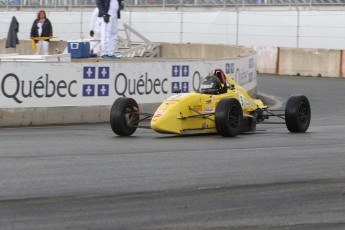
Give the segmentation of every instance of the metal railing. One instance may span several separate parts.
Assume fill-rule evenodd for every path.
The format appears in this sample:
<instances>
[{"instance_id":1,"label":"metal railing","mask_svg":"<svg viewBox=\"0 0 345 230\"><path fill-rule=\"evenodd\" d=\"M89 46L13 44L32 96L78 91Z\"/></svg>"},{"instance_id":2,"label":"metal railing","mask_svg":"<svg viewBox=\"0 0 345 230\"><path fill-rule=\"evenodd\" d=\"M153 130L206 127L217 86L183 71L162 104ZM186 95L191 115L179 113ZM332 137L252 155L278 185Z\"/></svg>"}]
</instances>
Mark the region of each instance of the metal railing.
<instances>
[{"instance_id":1,"label":"metal railing","mask_svg":"<svg viewBox=\"0 0 345 230\"><path fill-rule=\"evenodd\" d=\"M40 7L45 8L52 8L79 7L94 7L96 4L96 0L0 0L0 7L5 7L10 8L14 7L21 8L36 8Z\"/></svg>"},{"instance_id":2,"label":"metal railing","mask_svg":"<svg viewBox=\"0 0 345 230\"><path fill-rule=\"evenodd\" d=\"M186 7L191 6L195 6L195 7L199 6L203 7L204 6L213 7L211 6L218 7L231 7L254 6L288 6L299 5L303 6L322 5L345 5L345 0L126 0L126 6L150 6L163 7L186 6Z\"/></svg>"},{"instance_id":3,"label":"metal railing","mask_svg":"<svg viewBox=\"0 0 345 230\"><path fill-rule=\"evenodd\" d=\"M150 6L155 7L171 7L186 6L184 7L192 6L196 7L200 6L217 7L230 7L253 6L253 5L258 6L272 5L279 6L305 5L309 6L318 5L335 5L333 6L341 5L345 5L345 0L125 0L125 6L128 7L142 7L140 6L146 7ZM96 6L96 0L0 0L0 8L14 8L12 7L21 8L69 8L92 7Z\"/></svg>"}]
</instances>

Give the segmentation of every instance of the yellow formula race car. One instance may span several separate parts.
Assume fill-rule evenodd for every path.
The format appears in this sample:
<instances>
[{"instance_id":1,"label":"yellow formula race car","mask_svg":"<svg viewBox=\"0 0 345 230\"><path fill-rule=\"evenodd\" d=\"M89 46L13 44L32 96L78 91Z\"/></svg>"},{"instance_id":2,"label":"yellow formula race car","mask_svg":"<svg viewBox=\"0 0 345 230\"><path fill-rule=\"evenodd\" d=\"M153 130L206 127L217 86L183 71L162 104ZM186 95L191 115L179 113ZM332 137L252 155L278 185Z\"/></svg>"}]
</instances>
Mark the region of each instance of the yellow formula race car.
<instances>
[{"instance_id":1,"label":"yellow formula race car","mask_svg":"<svg viewBox=\"0 0 345 230\"><path fill-rule=\"evenodd\" d=\"M310 104L306 96L293 96L289 98L286 105L285 112L277 110L273 111L268 110L268 107L259 99L254 99L249 96L245 89L240 86L233 80L224 74L222 70L216 69L211 76L205 77L203 81L199 92L181 93L180 90L175 91L176 95L170 97L163 102L158 108L154 114L141 112L137 103L134 99L122 97L115 100L111 109L110 116L110 121L111 127L114 133L121 136L129 136L133 134L137 128L150 128L157 132L167 134L213 133L217 133L225 137L234 137L242 132L248 132L255 131L257 124L264 123L272 116L280 118L285 122L272 122L275 124L286 124L287 129L291 132L296 133L305 132L309 127L311 116ZM150 125L143 126L139 123L151 118Z\"/></svg>"}]
</instances>

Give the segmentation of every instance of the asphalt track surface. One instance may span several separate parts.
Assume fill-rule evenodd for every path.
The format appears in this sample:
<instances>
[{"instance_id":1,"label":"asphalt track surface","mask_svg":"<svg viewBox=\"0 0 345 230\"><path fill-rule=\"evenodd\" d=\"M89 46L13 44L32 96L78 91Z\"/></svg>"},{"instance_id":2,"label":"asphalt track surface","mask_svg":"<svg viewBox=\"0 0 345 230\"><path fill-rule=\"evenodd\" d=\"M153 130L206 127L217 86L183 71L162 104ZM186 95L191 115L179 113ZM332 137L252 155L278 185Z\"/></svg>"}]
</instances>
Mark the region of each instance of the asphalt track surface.
<instances>
[{"instance_id":1,"label":"asphalt track surface","mask_svg":"<svg viewBox=\"0 0 345 230\"><path fill-rule=\"evenodd\" d=\"M241 230L280 229L310 229L314 230L345 229L345 80L305 77L284 77L259 75L258 90L273 107L282 107L289 96L295 94L305 94L310 100L312 111L311 127L306 134L290 134L284 125L261 125L256 133L241 135L234 138L224 138L217 135L192 135L186 136L164 135L148 130L138 130L133 137L117 137L112 133L108 124L101 124L0 129L0 229L200 229L232 229Z\"/></svg>"}]
</instances>

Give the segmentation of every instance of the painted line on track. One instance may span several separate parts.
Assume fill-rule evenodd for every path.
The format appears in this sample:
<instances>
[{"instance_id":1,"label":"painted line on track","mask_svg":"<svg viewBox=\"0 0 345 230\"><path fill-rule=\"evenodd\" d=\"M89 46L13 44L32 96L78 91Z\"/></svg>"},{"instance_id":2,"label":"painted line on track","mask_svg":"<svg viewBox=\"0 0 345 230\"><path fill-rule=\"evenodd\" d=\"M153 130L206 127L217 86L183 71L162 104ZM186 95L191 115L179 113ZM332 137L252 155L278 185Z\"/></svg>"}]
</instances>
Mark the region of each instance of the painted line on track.
<instances>
[{"instance_id":1,"label":"painted line on track","mask_svg":"<svg viewBox=\"0 0 345 230\"><path fill-rule=\"evenodd\" d=\"M265 99L267 99L271 102L268 103L269 107L269 109L278 109L282 108L284 103L277 97L273 95L267 94L262 92L258 92L258 97L263 99L265 102Z\"/></svg>"}]
</instances>

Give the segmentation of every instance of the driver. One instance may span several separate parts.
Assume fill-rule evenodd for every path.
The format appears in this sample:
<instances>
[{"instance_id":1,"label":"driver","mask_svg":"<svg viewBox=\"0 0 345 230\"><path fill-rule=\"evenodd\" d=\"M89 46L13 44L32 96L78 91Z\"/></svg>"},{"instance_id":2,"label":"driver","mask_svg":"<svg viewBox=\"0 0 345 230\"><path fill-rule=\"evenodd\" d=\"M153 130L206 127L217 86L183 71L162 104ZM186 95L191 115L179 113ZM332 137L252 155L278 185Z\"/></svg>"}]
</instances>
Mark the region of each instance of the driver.
<instances>
[{"instance_id":1,"label":"driver","mask_svg":"<svg viewBox=\"0 0 345 230\"><path fill-rule=\"evenodd\" d=\"M222 93L222 86L220 80L215 76L207 76L203 81L201 87L201 92L205 94L218 94Z\"/></svg>"},{"instance_id":2,"label":"driver","mask_svg":"<svg viewBox=\"0 0 345 230\"><path fill-rule=\"evenodd\" d=\"M221 86L221 91L222 93L226 93L227 91L227 84L226 77L223 71L219 68L218 68L213 71L213 75L217 77L220 81L222 88Z\"/></svg>"}]
</instances>

